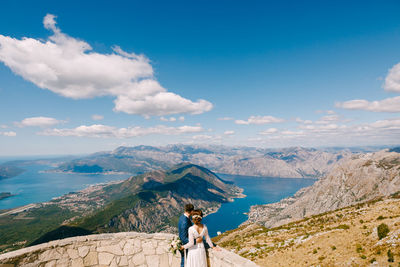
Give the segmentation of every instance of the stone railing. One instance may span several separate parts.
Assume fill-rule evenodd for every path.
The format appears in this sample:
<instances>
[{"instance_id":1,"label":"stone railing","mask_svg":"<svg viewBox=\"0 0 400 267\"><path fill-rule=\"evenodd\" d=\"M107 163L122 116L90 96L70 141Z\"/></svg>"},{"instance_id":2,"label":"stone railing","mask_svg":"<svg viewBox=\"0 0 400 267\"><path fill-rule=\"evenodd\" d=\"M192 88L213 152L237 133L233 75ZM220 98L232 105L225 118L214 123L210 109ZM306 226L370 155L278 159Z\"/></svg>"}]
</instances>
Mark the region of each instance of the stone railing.
<instances>
[{"instance_id":1,"label":"stone railing","mask_svg":"<svg viewBox=\"0 0 400 267\"><path fill-rule=\"evenodd\" d=\"M61 267L104 266L108 266L115 267L119 266L180 267L180 255L174 255L168 251L169 245L175 235L158 233L154 234L128 232L124 233L102 234L68 238L21 249L0 255L0 267L25 266ZM209 267L256 267L256 264L238 255L223 249L220 251L214 251L209 248L208 253Z\"/></svg>"}]
</instances>

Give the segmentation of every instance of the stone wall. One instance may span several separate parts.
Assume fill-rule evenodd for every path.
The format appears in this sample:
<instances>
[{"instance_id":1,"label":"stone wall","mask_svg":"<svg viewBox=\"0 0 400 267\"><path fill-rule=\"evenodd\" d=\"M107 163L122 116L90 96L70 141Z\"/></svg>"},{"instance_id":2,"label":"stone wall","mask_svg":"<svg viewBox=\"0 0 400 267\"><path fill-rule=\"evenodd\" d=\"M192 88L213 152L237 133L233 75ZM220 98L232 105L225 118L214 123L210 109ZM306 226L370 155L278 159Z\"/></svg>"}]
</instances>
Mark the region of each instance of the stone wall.
<instances>
[{"instance_id":1,"label":"stone wall","mask_svg":"<svg viewBox=\"0 0 400 267\"><path fill-rule=\"evenodd\" d=\"M107 266L116 267L118 266L180 267L180 255L175 256L168 250L170 242L175 235L158 233L154 234L127 232L125 233L103 234L68 238L34 246L3 254L0 255L0 267L22 266L57 267ZM257 265L250 261L224 249L221 251L214 251L210 249L208 252L209 267L221 267L225 266L234 267L256 267Z\"/></svg>"}]
</instances>

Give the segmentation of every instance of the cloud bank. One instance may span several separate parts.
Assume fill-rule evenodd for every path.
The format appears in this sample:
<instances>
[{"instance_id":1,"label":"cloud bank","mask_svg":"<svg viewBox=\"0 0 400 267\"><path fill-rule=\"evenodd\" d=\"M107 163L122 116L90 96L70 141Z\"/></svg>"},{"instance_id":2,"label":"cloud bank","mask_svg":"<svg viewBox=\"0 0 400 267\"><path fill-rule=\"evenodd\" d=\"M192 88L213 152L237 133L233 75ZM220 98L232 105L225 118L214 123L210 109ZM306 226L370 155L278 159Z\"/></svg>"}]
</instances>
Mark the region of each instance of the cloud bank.
<instances>
[{"instance_id":1,"label":"cloud bank","mask_svg":"<svg viewBox=\"0 0 400 267\"><path fill-rule=\"evenodd\" d=\"M257 142L268 145L283 146L297 145L320 146L335 146L340 145L347 146L362 145L393 144L398 145L400 133L400 118L389 119L379 120L369 123L347 123L348 121L344 120L334 123L325 124L317 123L322 120L319 120L311 123L298 125L297 130L292 130L271 128L258 133L264 137L248 140L253 142Z\"/></svg>"},{"instance_id":2,"label":"cloud bank","mask_svg":"<svg viewBox=\"0 0 400 267\"><path fill-rule=\"evenodd\" d=\"M340 103L336 103L336 106L341 108L353 110L363 110L375 112L384 112L395 113L400 112L400 96L396 96L398 97L388 98L383 100L377 101L369 101L360 99L358 100L353 100Z\"/></svg>"},{"instance_id":3,"label":"cloud bank","mask_svg":"<svg viewBox=\"0 0 400 267\"><path fill-rule=\"evenodd\" d=\"M238 124L243 125L256 124L260 125L261 124L275 123L284 122L284 120L282 119L271 116L251 116L246 120L235 120L235 123Z\"/></svg>"},{"instance_id":4,"label":"cloud bank","mask_svg":"<svg viewBox=\"0 0 400 267\"><path fill-rule=\"evenodd\" d=\"M113 47L113 53L109 54L96 53L88 43L66 35L56 26L55 15L47 14L43 21L44 27L54 33L45 41L25 37L20 40L8 36L0 35L0 60L16 74L33 83L42 89L46 89L64 97L75 99L81 99L105 96L114 96L114 111L147 116L159 116L180 113L199 114L211 110L213 106L210 102L202 99L192 101L174 93L169 92L154 79L154 72L149 60L143 55L138 55L134 53L127 53L117 46Z\"/></svg>"},{"instance_id":5,"label":"cloud bank","mask_svg":"<svg viewBox=\"0 0 400 267\"><path fill-rule=\"evenodd\" d=\"M149 135L153 134L166 135L177 135L189 133L196 133L205 131L201 126L191 126L169 127L161 125L153 127L146 128L138 126L135 127L121 128L99 124L95 124L90 126L82 125L76 128L56 129L58 128L51 129L47 129L43 131L38 133L39 135L52 136L64 136L85 137L108 138L130 138Z\"/></svg>"}]
</instances>

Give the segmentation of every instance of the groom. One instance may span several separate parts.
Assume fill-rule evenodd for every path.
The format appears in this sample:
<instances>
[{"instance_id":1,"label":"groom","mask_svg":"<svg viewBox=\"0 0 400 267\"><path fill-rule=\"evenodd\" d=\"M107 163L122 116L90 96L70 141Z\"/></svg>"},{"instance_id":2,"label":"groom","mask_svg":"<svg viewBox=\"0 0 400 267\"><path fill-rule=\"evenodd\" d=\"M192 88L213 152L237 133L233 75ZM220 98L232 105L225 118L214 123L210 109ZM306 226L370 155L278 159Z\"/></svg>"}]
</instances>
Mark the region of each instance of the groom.
<instances>
[{"instance_id":1,"label":"groom","mask_svg":"<svg viewBox=\"0 0 400 267\"><path fill-rule=\"evenodd\" d=\"M188 235L188 230L192 225L192 223L190 217L195 207L191 204L186 204L184 207L184 214L180 216L178 224L179 236L181 240L183 245L187 244L189 242ZM184 251L180 249L181 257L181 267L184 267L184 262L185 260L184 255ZM196 243L200 243L203 241L202 237L200 237L195 240L195 245Z\"/></svg>"}]
</instances>

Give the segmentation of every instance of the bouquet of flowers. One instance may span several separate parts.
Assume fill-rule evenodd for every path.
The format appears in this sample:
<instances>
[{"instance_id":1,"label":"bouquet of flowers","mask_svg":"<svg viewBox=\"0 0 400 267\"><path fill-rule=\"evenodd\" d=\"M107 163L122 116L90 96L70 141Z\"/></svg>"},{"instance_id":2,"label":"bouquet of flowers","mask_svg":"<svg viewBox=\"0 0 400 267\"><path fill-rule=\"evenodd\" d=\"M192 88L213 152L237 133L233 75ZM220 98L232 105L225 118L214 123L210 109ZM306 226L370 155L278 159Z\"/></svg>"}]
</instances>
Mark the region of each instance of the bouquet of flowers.
<instances>
[{"instance_id":1,"label":"bouquet of flowers","mask_svg":"<svg viewBox=\"0 0 400 267\"><path fill-rule=\"evenodd\" d=\"M169 251L171 251L175 256L178 250L179 251L182 246L183 246L182 242L179 237L174 237L170 244L170 247Z\"/></svg>"}]
</instances>

